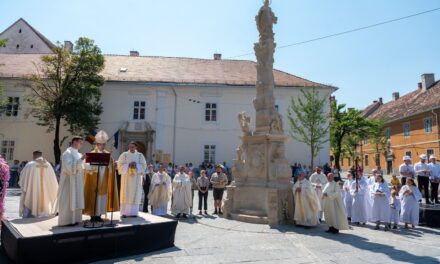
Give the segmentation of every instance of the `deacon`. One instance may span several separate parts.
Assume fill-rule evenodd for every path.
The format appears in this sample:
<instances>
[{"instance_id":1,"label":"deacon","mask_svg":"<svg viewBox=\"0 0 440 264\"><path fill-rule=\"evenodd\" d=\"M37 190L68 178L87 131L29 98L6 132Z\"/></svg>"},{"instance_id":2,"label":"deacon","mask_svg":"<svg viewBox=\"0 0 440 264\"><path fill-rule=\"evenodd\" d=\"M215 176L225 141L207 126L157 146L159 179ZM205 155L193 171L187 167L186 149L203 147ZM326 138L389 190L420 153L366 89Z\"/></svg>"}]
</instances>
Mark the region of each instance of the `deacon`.
<instances>
[{"instance_id":1,"label":"deacon","mask_svg":"<svg viewBox=\"0 0 440 264\"><path fill-rule=\"evenodd\" d=\"M345 230L349 229L347 219L345 212L343 201L340 194L340 189L338 185L334 180L334 176L332 172L327 175L328 181L323 190L323 208L326 224L330 227L326 232L335 234L340 232L338 230Z\"/></svg>"},{"instance_id":2,"label":"deacon","mask_svg":"<svg viewBox=\"0 0 440 264\"><path fill-rule=\"evenodd\" d=\"M326 176L322 171L320 167L317 167L316 170L317 171L310 176L310 181L317 194L317 195L320 199L320 207L323 208L322 203L322 188L326 185L327 181L327 177ZM319 210L318 215L319 221L323 220L322 219L322 214L323 214L322 210L323 209Z\"/></svg>"},{"instance_id":3,"label":"deacon","mask_svg":"<svg viewBox=\"0 0 440 264\"><path fill-rule=\"evenodd\" d=\"M53 207L57 198L58 184L55 173L50 163L42 157L42 151L33 151L33 161L27 163L21 172L19 183L22 191L20 199L20 208L19 215L24 218L33 217L42 217L49 216L52 212Z\"/></svg>"},{"instance_id":4,"label":"deacon","mask_svg":"<svg viewBox=\"0 0 440 264\"><path fill-rule=\"evenodd\" d=\"M137 151L137 143L133 142L129 142L129 150L121 154L118 160L118 170L121 175L121 182L120 209L122 218L129 217L135 217L138 215L139 209L141 203L142 191L142 180L147 166L145 158L143 154Z\"/></svg>"},{"instance_id":5,"label":"deacon","mask_svg":"<svg viewBox=\"0 0 440 264\"><path fill-rule=\"evenodd\" d=\"M84 160L87 156L79 153L79 149L83 146L83 138L75 136L71 141L71 146L62 154L62 166L56 204L55 203L54 211L59 213L58 218L58 222L59 226L73 226L82 221L82 211L84 208Z\"/></svg>"},{"instance_id":6,"label":"deacon","mask_svg":"<svg viewBox=\"0 0 440 264\"><path fill-rule=\"evenodd\" d=\"M182 217L186 219L188 214L192 205L192 185L191 180L185 172L185 168L180 166L179 172L175 176L173 180L173 188L172 213L178 218Z\"/></svg>"},{"instance_id":7,"label":"deacon","mask_svg":"<svg viewBox=\"0 0 440 264\"><path fill-rule=\"evenodd\" d=\"M320 200L317 195L311 184L305 177L304 171L300 171L298 178L298 181L294 184L293 189L294 198L295 204L295 209L294 216L295 224L306 227L315 226L319 224L318 213L321 209L320 204Z\"/></svg>"},{"instance_id":8,"label":"deacon","mask_svg":"<svg viewBox=\"0 0 440 264\"><path fill-rule=\"evenodd\" d=\"M171 177L167 173L163 165L158 165L158 172L152 176L151 185L151 193L149 198L152 208L152 212L154 215L163 216L167 214L167 206L170 200L171 194Z\"/></svg>"},{"instance_id":9,"label":"deacon","mask_svg":"<svg viewBox=\"0 0 440 264\"><path fill-rule=\"evenodd\" d=\"M92 220L102 222L101 215L106 214L106 212L110 212L119 211L118 188L117 190L115 167L113 159L110 159L108 166L102 166L90 165L89 163L85 163L84 185L85 206L83 213L90 216ZM96 146L91 153L105 153L110 154L110 152L104 149L109 138L106 132L101 130L95 136L95 140Z\"/></svg>"}]
</instances>

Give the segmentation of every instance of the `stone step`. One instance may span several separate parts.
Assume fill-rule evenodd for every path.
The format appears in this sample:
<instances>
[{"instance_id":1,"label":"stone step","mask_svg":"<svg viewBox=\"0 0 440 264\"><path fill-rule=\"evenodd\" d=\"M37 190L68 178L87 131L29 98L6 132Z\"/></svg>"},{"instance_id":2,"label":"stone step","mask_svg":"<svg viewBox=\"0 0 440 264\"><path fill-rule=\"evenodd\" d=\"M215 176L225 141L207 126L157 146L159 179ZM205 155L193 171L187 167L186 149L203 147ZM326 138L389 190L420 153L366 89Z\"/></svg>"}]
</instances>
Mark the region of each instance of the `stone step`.
<instances>
[{"instance_id":1,"label":"stone step","mask_svg":"<svg viewBox=\"0 0 440 264\"><path fill-rule=\"evenodd\" d=\"M251 223L266 224L270 223L269 222L267 217L263 216L256 216L243 214L237 213L231 213L231 218L235 220Z\"/></svg>"},{"instance_id":2,"label":"stone step","mask_svg":"<svg viewBox=\"0 0 440 264\"><path fill-rule=\"evenodd\" d=\"M267 217L267 215L264 211L260 210L243 209L241 209L237 210L238 213L248 215L254 216Z\"/></svg>"}]
</instances>

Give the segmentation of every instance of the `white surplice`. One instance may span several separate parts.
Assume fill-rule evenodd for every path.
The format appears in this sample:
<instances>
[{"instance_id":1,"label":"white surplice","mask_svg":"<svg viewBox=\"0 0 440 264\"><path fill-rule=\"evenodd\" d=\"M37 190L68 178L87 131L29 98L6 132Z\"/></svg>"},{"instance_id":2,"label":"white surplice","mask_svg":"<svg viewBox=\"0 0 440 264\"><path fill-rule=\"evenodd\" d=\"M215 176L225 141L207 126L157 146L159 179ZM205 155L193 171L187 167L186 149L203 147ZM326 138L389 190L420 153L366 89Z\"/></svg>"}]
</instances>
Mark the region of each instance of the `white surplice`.
<instances>
[{"instance_id":1,"label":"white surplice","mask_svg":"<svg viewBox=\"0 0 440 264\"><path fill-rule=\"evenodd\" d=\"M345 193L344 196L344 205L347 216L347 217L351 217L351 213L352 209L353 198L350 192L350 188L352 183L353 183L353 180L346 180L344 183L343 188ZM348 188L348 190L345 189Z\"/></svg>"},{"instance_id":2,"label":"white surplice","mask_svg":"<svg viewBox=\"0 0 440 264\"><path fill-rule=\"evenodd\" d=\"M345 230L349 229L349 228L342 198L341 198L339 185L334 181L332 182L328 182L325 186L323 190L323 195L326 194L326 196L323 196L323 210L326 224L330 227L333 227L339 230Z\"/></svg>"},{"instance_id":3,"label":"white surplice","mask_svg":"<svg viewBox=\"0 0 440 264\"><path fill-rule=\"evenodd\" d=\"M171 194L171 177L165 172L162 173L158 172L152 176L151 183L151 191L149 195L150 204L153 207L152 214L162 216L167 214L167 206L170 200Z\"/></svg>"},{"instance_id":4,"label":"white surplice","mask_svg":"<svg viewBox=\"0 0 440 264\"><path fill-rule=\"evenodd\" d=\"M364 223L368 222L370 213L367 211L370 210L369 201L369 187L366 182L364 178L358 180L359 186L356 193L356 182L354 179L350 187L350 192L352 196L353 204L352 202L351 218L351 222L356 223Z\"/></svg>"},{"instance_id":5,"label":"white surplice","mask_svg":"<svg viewBox=\"0 0 440 264\"><path fill-rule=\"evenodd\" d=\"M320 201L321 209L318 214L319 219L322 219L322 190L327 183L327 178L325 174L321 172L321 173L318 174L317 171L310 176L310 181L317 194L317 195L320 199Z\"/></svg>"},{"instance_id":6,"label":"white surplice","mask_svg":"<svg viewBox=\"0 0 440 264\"><path fill-rule=\"evenodd\" d=\"M310 182L306 179L302 180L298 180L294 185L292 190L294 195L295 208L294 217L295 222L297 225L310 226L314 226L319 225L318 212L321 211L320 200L312 186ZM301 192L297 192L297 188L301 190Z\"/></svg>"},{"instance_id":7,"label":"white surplice","mask_svg":"<svg viewBox=\"0 0 440 264\"><path fill-rule=\"evenodd\" d=\"M183 173L179 173L174 176L172 187L173 191L173 196L172 205L171 209L173 214L189 214L190 208L192 205L192 191L191 187L192 185L191 180L187 174Z\"/></svg>"},{"instance_id":8,"label":"white surplice","mask_svg":"<svg viewBox=\"0 0 440 264\"><path fill-rule=\"evenodd\" d=\"M397 225L399 223L400 219L401 203L399 198L396 194L396 197L391 197L390 200L390 223L393 223Z\"/></svg>"},{"instance_id":9,"label":"white surplice","mask_svg":"<svg viewBox=\"0 0 440 264\"><path fill-rule=\"evenodd\" d=\"M20 199L20 206L19 215L23 217L41 217L51 215L57 197L58 185L55 173L50 163L46 161L43 157L41 157L26 164L26 165L21 172L19 182L22 192Z\"/></svg>"},{"instance_id":10,"label":"white surplice","mask_svg":"<svg viewBox=\"0 0 440 264\"><path fill-rule=\"evenodd\" d=\"M371 221L377 222L388 223L390 218L390 191L388 183L384 182L379 183L377 182L371 186L370 190L370 194L372 198L373 203L372 210L372 216ZM378 193L385 195L381 196L376 195Z\"/></svg>"},{"instance_id":11,"label":"white surplice","mask_svg":"<svg viewBox=\"0 0 440 264\"><path fill-rule=\"evenodd\" d=\"M60 226L78 223L82 221L82 211L84 208L84 163L81 158L82 154L70 146L62 155L62 165L56 205L55 206L55 211L59 212L58 223Z\"/></svg>"},{"instance_id":12,"label":"white surplice","mask_svg":"<svg viewBox=\"0 0 440 264\"><path fill-rule=\"evenodd\" d=\"M141 203L142 193L142 178L145 173L147 166L145 158L143 154L137 151L133 152L128 151L121 154L118 160L118 170L121 176L120 201L120 207L121 215L130 216L137 216L139 211L139 207ZM137 164L135 169L129 168L129 164L133 162Z\"/></svg>"},{"instance_id":13,"label":"white surplice","mask_svg":"<svg viewBox=\"0 0 440 264\"><path fill-rule=\"evenodd\" d=\"M416 186L412 186L404 185L401 189L399 193L401 200L401 221L405 223L411 224L416 226L419 222L419 201L423 198L419 190ZM413 194L404 194L408 189Z\"/></svg>"}]
</instances>

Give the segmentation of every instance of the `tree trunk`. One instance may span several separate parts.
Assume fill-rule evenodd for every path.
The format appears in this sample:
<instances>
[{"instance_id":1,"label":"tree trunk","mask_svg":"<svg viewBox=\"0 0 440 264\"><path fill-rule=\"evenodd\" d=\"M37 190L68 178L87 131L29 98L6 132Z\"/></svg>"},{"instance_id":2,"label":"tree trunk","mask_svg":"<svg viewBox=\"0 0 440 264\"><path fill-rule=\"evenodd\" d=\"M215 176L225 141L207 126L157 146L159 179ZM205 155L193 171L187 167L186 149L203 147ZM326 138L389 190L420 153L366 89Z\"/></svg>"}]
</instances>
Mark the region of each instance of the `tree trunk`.
<instances>
[{"instance_id":1,"label":"tree trunk","mask_svg":"<svg viewBox=\"0 0 440 264\"><path fill-rule=\"evenodd\" d=\"M53 149L54 151L55 165L60 164L61 151L60 146L60 130L61 118L57 117L55 123L56 121L55 128L54 142Z\"/></svg>"},{"instance_id":2,"label":"tree trunk","mask_svg":"<svg viewBox=\"0 0 440 264\"><path fill-rule=\"evenodd\" d=\"M314 153L313 146L311 146L311 164L310 162L312 169L313 171L314 165Z\"/></svg>"}]
</instances>

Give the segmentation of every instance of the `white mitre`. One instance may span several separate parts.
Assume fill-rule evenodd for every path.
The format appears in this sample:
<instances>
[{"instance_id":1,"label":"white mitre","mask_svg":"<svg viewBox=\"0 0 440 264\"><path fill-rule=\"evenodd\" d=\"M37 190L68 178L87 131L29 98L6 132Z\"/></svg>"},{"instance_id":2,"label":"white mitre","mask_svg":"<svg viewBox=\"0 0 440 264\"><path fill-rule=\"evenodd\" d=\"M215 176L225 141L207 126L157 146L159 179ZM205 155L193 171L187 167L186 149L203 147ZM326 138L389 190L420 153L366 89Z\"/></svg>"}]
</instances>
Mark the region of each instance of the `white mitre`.
<instances>
[{"instance_id":1,"label":"white mitre","mask_svg":"<svg viewBox=\"0 0 440 264\"><path fill-rule=\"evenodd\" d=\"M101 144L105 144L108 140L109 139L108 134L104 131L102 130L98 132L95 136L95 142Z\"/></svg>"}]
</instances>

